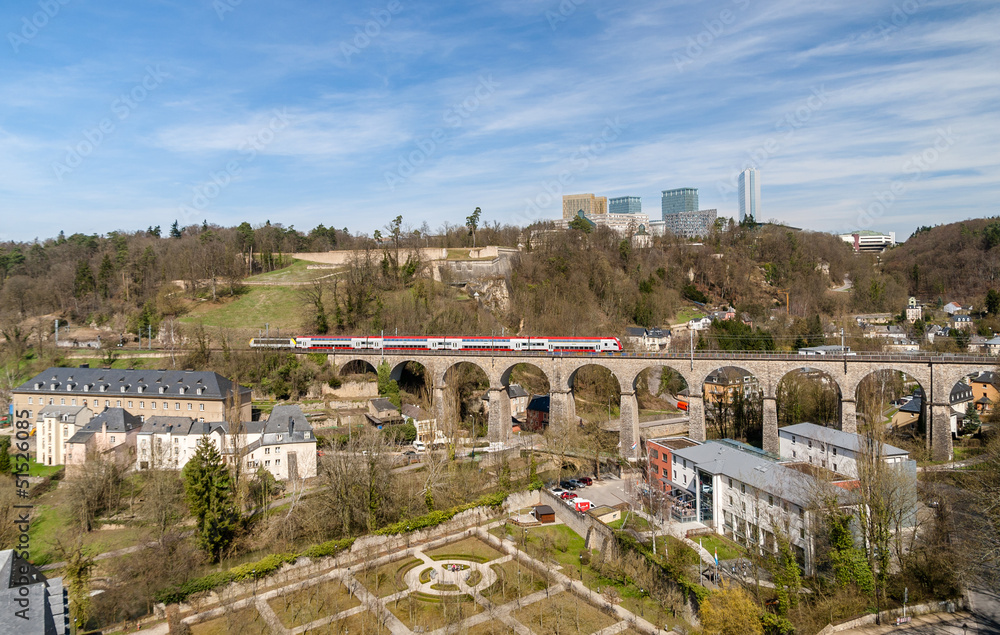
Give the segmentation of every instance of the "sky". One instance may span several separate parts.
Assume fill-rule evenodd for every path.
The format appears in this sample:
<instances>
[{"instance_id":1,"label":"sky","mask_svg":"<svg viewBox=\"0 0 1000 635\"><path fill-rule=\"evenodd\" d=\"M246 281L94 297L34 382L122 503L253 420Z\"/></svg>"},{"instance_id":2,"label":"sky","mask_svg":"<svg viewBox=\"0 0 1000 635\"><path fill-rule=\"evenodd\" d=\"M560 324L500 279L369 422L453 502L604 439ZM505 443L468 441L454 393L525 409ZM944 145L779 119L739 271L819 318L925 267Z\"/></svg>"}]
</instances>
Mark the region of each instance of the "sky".
<instances>
[{"instance_id":1,"label":"sky","mask_svg":"<svg viewBox=\"0 0 1000 635\"><path fill-rule=\"evenodd\" d=\"M698 187L701 207L737 217L736 176L748 165L759 168L762 219L836 233L864 229L896 232L901 240L917 227L999 214L1000 166L1000 6L994 0L953 2L943 0L619 2L591 0L389 1L148 0L128 3L92 0L4 0L0 10L0 240L30 241L79 232L89 234L194 224L278 223L306 231L319 224L370 234L401 214L405 228L459 226L479 206L484 222L521 225L561 217L561 195L642 196L643 211L659 219L662 189Z\"/></svg>"}]
</instances>

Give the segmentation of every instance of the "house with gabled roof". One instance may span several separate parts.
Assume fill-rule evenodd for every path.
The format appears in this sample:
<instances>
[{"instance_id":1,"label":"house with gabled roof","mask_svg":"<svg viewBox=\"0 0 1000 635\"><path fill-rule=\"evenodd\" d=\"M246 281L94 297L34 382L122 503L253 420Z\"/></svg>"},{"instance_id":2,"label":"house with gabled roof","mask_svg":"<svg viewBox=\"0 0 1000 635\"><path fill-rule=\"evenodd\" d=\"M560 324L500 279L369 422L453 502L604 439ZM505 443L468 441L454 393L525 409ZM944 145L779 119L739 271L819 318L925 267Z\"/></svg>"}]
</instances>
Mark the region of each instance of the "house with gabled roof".
<instances>
[{"instance_id":1,"label":"house with gabled roof","mask_svg":"<svg viewBox=\"0 0 1000 635\"><path fill-rule=\"evenodd\" d=\"M120 408L110 408L94 417L68 440L65 447L65 462L68 477L79 473L80 467L88 460L98 456L105 457L112 455L118 460L131 462L135 447L136 437L140 430L142 423L139 417L131 414Z\"/></svg>"}]
</instances>

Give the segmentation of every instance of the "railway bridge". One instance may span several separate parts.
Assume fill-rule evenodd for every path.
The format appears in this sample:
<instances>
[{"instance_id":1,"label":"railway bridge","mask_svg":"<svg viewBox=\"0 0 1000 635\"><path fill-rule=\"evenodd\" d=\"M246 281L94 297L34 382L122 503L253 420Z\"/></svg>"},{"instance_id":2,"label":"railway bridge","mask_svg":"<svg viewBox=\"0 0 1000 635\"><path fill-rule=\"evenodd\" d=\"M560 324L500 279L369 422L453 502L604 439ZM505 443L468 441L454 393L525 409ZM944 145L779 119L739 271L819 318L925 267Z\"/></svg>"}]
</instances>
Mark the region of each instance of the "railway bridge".
<instances>
[{"instance_id":1,"label":"railway bridge","mask_svg":"<svg viewBox=\"0 0 1000 635\"><path fill-rule=\"evenodd\" d=\"M574 377L581 368L591 365L607 368L619 382L621 395L621 421L620 440L622 454L632 461L641 457L639 415L636 388L640 373L652 367L671 368L683 377L689 388L690 437L701 442L706 438L703 380L719 368L730 366L742 369L757 379L763 398L763 450L777 453L779 447L776 398L777 385L787 374L803 369L815 369L823 372L835 383L840 393L841 429L852 433L857 430L856 403L859 385L865 377L879 370L901 371L912 377L924 390L923 406L927 430L927 443L935 460L949 460L953 457L949 415L951 390L957 382L970 373L995 369L996 357L965 355L866 354L827 356L807 356L791 353L766 353L703 351L684 353L570 353L471 351L336 351L328 352L330 363L338 367L358 360L376 367L385 361L392 369L393 377L398 379L407 361L422 364L431 379L435 414L439 421L445 421L445 392L448 370L464 362L480 368L489 380L488 437L494 441L506 441L511 433L511 411L507 388L512 369L519 363L533 364L547 376L550 386L550 426L567 426L577 421L573 396Z\"/></svg>"}]
</instances>

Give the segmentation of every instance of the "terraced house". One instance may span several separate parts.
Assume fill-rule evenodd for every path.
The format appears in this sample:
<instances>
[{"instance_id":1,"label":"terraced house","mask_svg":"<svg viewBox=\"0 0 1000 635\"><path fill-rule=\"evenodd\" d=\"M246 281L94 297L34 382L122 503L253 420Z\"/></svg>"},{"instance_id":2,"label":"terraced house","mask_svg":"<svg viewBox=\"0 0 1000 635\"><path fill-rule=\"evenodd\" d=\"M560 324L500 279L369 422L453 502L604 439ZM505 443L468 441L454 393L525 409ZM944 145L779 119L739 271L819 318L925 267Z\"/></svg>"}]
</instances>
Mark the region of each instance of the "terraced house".
<instances>
[{"instance_id":1,"label":"terraced house","mask_svg":"<svg viewBox=\"0 0 1000 635\"><path fill-rule=\"evenodd\" d=\"M50 367L12 391L12 402L16 411L27 411L31 420L47 406L83 406L95 414L109 408L120 408L143 419L158 415L184 416L206 421L236 420L236 416L227 415L227 410L238 413L239 421L251 420L251 388L239 386L215 372L91 368L84 366L79 368Z\"/></svg>"}]
</instances>

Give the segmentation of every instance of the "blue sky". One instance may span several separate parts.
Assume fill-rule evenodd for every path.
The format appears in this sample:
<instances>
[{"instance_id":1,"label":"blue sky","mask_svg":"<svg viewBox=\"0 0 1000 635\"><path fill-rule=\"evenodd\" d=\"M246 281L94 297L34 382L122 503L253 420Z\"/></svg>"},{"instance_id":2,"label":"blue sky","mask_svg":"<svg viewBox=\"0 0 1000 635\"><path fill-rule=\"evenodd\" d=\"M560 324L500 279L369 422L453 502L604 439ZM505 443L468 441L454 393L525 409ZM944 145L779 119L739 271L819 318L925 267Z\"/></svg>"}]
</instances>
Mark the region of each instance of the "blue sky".
<instances>
[{"instance_id":1,"label":"blue sky","mask_svg":"<svg viewBox=\"0 0 1000 635\"><path fill-rule=\"evenodd\" d=\"M0 240L28 240L75 232L94 233L193 223L278 222L305 230L320 224L371 233L399 214L411 228L459 224L479 205L485 220L519 224L561 216L560 194L641 195L644 211L659 217L661 189L698 187L702 208L717 208L721 216L736 216L735 175L749 163L761 170L763 218L830 232L866 228L908 234L917 226L998 214L1000 177L1000 6L991 1L803 1L643 2L508 0L453 2L346 2L238 0L152 0L130 3L88 0L6 0L0 7Z\"/></svg>"}]
</instances>

